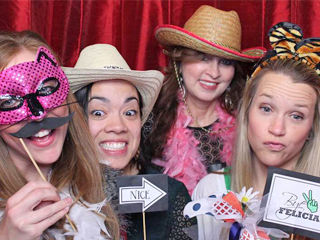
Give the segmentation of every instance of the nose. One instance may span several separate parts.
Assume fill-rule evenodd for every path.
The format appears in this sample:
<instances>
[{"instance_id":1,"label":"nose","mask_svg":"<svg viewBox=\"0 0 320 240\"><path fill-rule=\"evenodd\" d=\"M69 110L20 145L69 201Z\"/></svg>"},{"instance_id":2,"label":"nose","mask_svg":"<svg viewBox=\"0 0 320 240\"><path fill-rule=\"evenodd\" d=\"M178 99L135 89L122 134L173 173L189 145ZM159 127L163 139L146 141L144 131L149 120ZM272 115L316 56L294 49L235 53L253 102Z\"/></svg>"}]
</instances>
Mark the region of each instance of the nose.
<instances>
[{"instance_id":1,"label":"nose","mask_svg":"<svg viewBox=\"0 0 320 240\"><path fill-rule=\"evenodd\" d=\"M281 136L285 135L286 131L285 126L285 121L284 117L280 116L274 116L269 126L269 132L272 134L276 136Z\"/></svg>"},{"instance_id":2,"label":"nose","mask_svg":"<svg viewBox=\"0 0 320 240\"><path fill-rule=\"evenodd\" d=\"M217 60L218 59L213 59L213 61L212 59L208 65L207 73L214 79L216 79L220 77L221 75L219 63Z\"/></svg>"},{"instance_id":3,"label":"nose","mask_svg":"<svg viewBox=\"0 0 320 240\"><path fill-rule=\"evenodd\" d=\"M118 134L123 133L128 131L128 128L126 124L124 119L123 118L120 114L116 114L118 115L113 115L108 117L106 123L104 130L109 133L112 132Z\"/></svg>"}]
</instances>

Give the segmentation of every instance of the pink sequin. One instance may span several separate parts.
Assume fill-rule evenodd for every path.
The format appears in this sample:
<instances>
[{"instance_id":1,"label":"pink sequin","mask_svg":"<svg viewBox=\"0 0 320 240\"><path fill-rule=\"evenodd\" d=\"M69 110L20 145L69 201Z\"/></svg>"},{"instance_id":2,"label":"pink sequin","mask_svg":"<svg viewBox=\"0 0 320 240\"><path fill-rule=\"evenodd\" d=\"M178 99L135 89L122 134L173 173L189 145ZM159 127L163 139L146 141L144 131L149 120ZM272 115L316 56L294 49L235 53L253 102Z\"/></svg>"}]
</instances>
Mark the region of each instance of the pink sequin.
<instances>
[{"instance_id":1,"label":"pink sequin","mask_svg":"<svg viewBox=\"0 0 320 240\"><path fill-rule=\"evenodd\" d=\"M46 115L48 110L55 108L62 104L66 100L69 90L69 84L66 76L49 50L44 47L40 47L37 52L35 61L20 63L4 70L0 74L0 124L13 124L23 120L30 120L41 119ZM54 79L59 82L59 86L54 92L44 96L38 93L43 83L49 79ZM9 110L5 110L3 106L5 101L2 99L13 98L18 98L23 102L22 106L16 109ZM38 110L36 111L33 109L43 109L43 111Z\"/></svg>"}]
</instances>

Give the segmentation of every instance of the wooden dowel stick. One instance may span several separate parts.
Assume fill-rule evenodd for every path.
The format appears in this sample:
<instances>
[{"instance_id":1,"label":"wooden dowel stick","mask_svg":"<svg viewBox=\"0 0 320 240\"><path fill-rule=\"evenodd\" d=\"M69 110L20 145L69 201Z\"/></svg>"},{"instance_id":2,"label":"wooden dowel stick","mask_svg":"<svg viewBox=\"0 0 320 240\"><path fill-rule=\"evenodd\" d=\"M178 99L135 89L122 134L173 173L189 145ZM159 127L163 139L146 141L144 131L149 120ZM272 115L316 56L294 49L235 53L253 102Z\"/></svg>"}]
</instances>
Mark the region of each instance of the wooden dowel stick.
<instances>
[{"instance_id":1,"label":"wooden dowel stick","mask_svg":"<svg viewBox=\"0 0 320 240\"><path fill-rule=\"evenodd\" d=\"M20 141L28 155L36 169L41 177L46 183L47 181L40 169L37 164L33 157L29 151L22 138L19 138Z\"/></svg>"},{"instance_id":2,"label":"wooden dowel stick","mask_svg":"<svg viewBox=\"0 0 320 240\"><path fill-rule=\"evenodd\" d=\"M46 182L47 182L47 180L44 176L37 164L27 147L24 142L22 138L19 138L20 141L23 147L27 153L32 162L42 179ZM77 232L76 228L70 218L68 214L64 215L70 224L74 232Z\"/></svg>"},{"instance_id":3,"label":"wooden dowel stick","mask_svg":"<svg viewBox=\"0 0 320 240\"><path fill-rule=\"evenodd\" d=\"M144 240L148 239L146 237L146 230L145 217L145 213L143 210L143 228Z\"/></svg>"}]
</instances>

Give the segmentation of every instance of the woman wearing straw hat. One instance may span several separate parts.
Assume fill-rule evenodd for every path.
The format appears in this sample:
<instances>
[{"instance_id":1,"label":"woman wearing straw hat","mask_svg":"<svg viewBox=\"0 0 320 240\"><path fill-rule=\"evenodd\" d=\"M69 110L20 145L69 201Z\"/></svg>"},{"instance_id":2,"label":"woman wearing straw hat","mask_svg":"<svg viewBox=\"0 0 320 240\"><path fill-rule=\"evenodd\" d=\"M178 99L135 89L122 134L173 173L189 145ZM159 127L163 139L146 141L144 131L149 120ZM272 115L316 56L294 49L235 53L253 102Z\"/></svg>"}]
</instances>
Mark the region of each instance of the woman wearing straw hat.
<instances>
[{"instance_id":1,"label":"woman wearing straw hat","mask_svg":"<svg viewBox=\"0 0 320 240\"><path fill-rule=\"evenodd\" d=\"M96 44L87 47L82 51L74 68L68 68L64 69L70 81L71 89L76 93L76 97L86 113L91 134L100 153L101 161L114 168L122 170L124 175L150 174L160 173L152 165L147 163L139 153L141 126L146 120L156 100L162 85L163 75L157 71L132 71L115 47L105 44ZM168 191L169 199L169 209L165 212L146 212L147 239L189 239L182 229L190 226L195 222L191 222L181 215L185 204L191 199L184 184L169 177ZM129 214L132 223L127 232L128 239L143 239L142 214Z\"/></svg>"},{"instance_id":2,"label":"woman wearing straw hat","mask_svg":"<svg viewBox=\"0 0 320 240\"><path fill-rule=\"evenodd\" d=\"M73 239L83 240L88 239L119 239L119 227L117 219L110 205L106 202L103 187L104 183L95 148L85 121L81 108L74 103L75 99L69 88L68 80L54 56L50 48L42 37L31 31L20 32L0 32L0 152L0 240Z\"/></svg>"},{"instance_id":3,"label":"woman wearing straw hat","mask_svg":"<svg viewBox=\"0 0 320 240\"><path fill-rule=\"evenodd\" d=\"M170 25L159 26L155 31L156 38L166 49L171 60L165 82L154 109L153 116L144 126L145 144L150 147L148 154L152 157L155 164L163 167L166 174L183 182L191 194L198 181L209 172L214 171L231 164L231 152L236 128L234 114L245 81L245 76L240 66L240 62L252 62L260 58L264 53L263 49L250 49L246 51L241 51L241 27L239 18L237 13L233 11L228 12L220 10L210 6L201 6L186 23L184 28Z\"/></svg>"},{"instance_id":4,"label":"woman wearing straw hat","mask_svg":"<svg viewBox=\"0 0 320 240\"><path fill-rule=\"evenodd\" d=\"M269 37L272 49L258 66L245 86L243 98L241 102L238 118L239 125L237 139L235 145L234 159L237 159L232 166L232 172L231 177L217 174L209 174L200 181L193 193L193 199L198 200L218 192L225 193L230 190L240 193L243 187L252 188L262 196L265 186L269 167L276 167L320 177L320 151L319 147L320 135L320 113L319 109L320 103L320 50L319 46L320 38L313 38L303 39L302 31L299 26L286 22L281 22L272 27L269 32ZM199 239L212 239L212 234L217 232L217 226L213 216L198 216ZM252 196L249 192L240 200L246 203ZM310 239L297 237L293 239ZM214 239L224 239L219 237Z\"/></svg>"}]
</instances>

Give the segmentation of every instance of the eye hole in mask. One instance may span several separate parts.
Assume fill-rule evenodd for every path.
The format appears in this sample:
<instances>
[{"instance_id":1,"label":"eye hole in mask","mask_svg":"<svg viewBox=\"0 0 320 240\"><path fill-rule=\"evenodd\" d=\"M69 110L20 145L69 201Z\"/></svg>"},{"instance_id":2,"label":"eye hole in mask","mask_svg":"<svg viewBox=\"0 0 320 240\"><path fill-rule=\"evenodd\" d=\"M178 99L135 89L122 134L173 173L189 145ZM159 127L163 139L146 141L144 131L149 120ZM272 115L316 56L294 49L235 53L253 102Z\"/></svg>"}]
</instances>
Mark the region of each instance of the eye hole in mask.
<instances>
[{"instance_id":1,"label":"eye hole in mask","mask_svg":"<svg viewBox=\"0 0 320 240\"><path fill-rule=\"evenodd\" d=\"M19 96L9 95L2 95L4 96L0 96L0 111L8 111L20 108L23 104L24 99L23 98Z\"/></svg>"},{"instance_id":2,"label":"eye hole in mask","mask_svg":"<svg viewBox=\"0 0 320 240\"><path fill-rule=\"evenodd\" d=\"M14 110L20 108L23 104L25 99L27 99L29 94L23 97L19 96L10 95L6 95L0 96L0 111L9 111ZM48 96L52 94L58 90L60 86L60 85L59 81L55 78L52 77L45 79L39 86L35 94L35 95L40 97L43 96Z\"/></svg>"},{"instance_id":3,"label":"eye hole in mask","mask_svg":"<svg viewBox=\"0 0 320 240\"><path fill-rule=\"evenodd\" d=\"M60 85L59 81L55 78L51 77L42 82L36 92L36 95L39 96L47 96L52 94L58 90Z\"/></svg>"}]
</instances>

